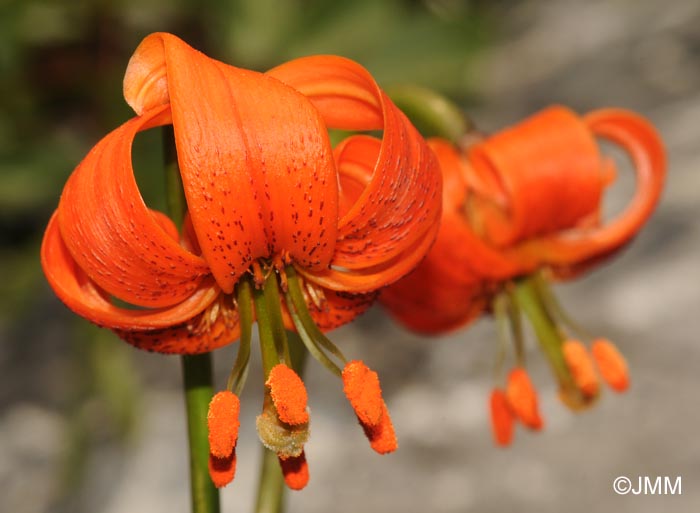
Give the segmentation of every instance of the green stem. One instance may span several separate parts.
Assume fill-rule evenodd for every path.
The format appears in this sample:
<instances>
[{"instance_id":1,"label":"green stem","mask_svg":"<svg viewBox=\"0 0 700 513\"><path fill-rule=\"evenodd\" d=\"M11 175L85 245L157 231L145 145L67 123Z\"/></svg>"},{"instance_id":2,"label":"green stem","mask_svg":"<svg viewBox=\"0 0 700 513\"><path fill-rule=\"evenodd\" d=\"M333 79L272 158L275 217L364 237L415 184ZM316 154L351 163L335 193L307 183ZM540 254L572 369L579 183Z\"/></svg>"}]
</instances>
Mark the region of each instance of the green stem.
<instances>
[{"instance_id":1,"label":"green stem","mask_svg":"<svg viewBox=\"0 0 700 513\"><path fill-rule=\"evenodd\" d=\"M182 355L182 364L187 416L189 449L190 457L190 482L192 498L192 513L219 513L219 494L209 475L208 468L209 447L207 425L206 421L209 402L213 394L212 385L212 369L210 353L195 355Z\"/></svg>"},{"instance_id":2,"label":"green stem","mask_svg":"<svg viewBox=\"0 0 700 513\"><path fill-rule=\"evenodd\" d=\"M269 449L262 447L263 453L261 470L259 479L257 500L255 509L255 513L281 513L284 509L284 499L286 487L277 454Z\"/></svg>"},{"instance_id":3,"label":"green stem","mask_svg":"<svg viewBox=\"0 0 700 513\"><path fill-rule=\"evenodd\" d=\"M182 363L188 431L190 469L190 486L193 513L219 513L219 492L209 477L208 466L209 450L207 424L208 405L213 394L211 354L207 353L198 355L182 355ZM166 199L169 215L179 229L182 225L187 207L178 166L172 126L165 126L162 133L165 163Z\"/></svg>"}]
</instances>

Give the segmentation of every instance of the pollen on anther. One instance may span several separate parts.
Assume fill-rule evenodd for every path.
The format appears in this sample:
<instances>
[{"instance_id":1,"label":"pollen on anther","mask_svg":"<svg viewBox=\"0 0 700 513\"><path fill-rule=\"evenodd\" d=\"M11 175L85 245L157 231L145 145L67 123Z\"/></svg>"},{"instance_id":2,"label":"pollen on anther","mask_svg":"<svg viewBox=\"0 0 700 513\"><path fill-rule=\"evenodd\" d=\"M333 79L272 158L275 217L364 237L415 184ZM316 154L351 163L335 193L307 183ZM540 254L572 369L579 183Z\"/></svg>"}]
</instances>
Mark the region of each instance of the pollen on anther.
<instances>
[{"instance_id":1,"label":"pollen on anther","mask_svg":"<svg viewBox=\"0 0 700 513\"><path fill-rule=\"evenodd\" d=\"M510 407L518 419L526 426L532 429L538 430L542 428L543 422L539 412L537 393L525 369L521 367L516 367L509 373L506 391L506 396Z\"/></svg>"},{"instance_id":2,"label":"pollen on anther","mask_svg":"<svg viewBox=\"0 0 700 513\"><path fill-rule=\"evenodd\" d=\"M390 417L388 410L384 402L382 400L382 413L379 422L374 425L370 425L360 422L373 450L380 454L385 454L395 451L398 447L398 443L393 424Z\"/></svg>"},{"instance_id":3,"label":"pollen on anther","mask_svg":"<svg viewBox=\"0 0 700 513\"><path fill-rule=\"evenodd\" d=\"M225 458L231 455L236 445L240 423L239 422L240 402L238 397L230 391L219 391L210 401L207 419L210 454L218 458Z\"/></svg>"},{"instance_id":4,"label":"pollen on anther","mask_svg":"<svg viewBox=\"0 0 700 513\"><path fill-rule=\"evenodd\" d=\"M577 387L587 397L592 397L598 394L599 388L599 384L593 361L585 347L580 341L574 340L566 340L562 346L563 356L567 366Z\"/></svg>"},{"instance_id":5,"label":"pollen on anther","mask_svg":"<svg viewBox=\"0 0 700 513\"><path fill-rule=\"evenodd\" d=\"M509 405L505 393L499 389L494 389L491 394L490 399L490 412L493 435L495 443L500 446L509 446L513 438L515 417Z\"/></svg>"},{"instance_id":6,"label":"pollen on anther","mask_svg":"<svg viewBox=\"0 0 700 513\"><path fill-rule=\"evenodd\" d=\"M230 483L234 479L236 468L236 462L237 462L235 450L227 457L223 458L219 458L210 453L209 457L208 468L210 477L217 488L220 488Z\"/></svg>"},{"instance_id":7,"label":"pollen on anther","mask_svg":"<svg viewBox=\"0 0 700 513\"><path fill-rule=\"evenodd\" d=\"M285 364L277 364L271 371L265 384L270 390L270 394L278 414L280 420L286 424L295 425L307 423L309 419L307 408L308 395L303 382L296 372Z\"/></svg>"},{"instance_id":8,"label":"pollen on anther","mask_svg":"<svg viewBox=\"0 0 700 513\"><path fill-rule=\"evenodd\" d=\"M600 373L604 381L614 390L618 392L624 392L629 386L629 376L628 367L626 361L615 345L606 339L596 339L592 344L591 351Z\"/></svg>"},{"instance_id":9,"label":"pollen on anther","mask_svg":"<svg viewBox=\"0 0 700 513\"><path fill-rule=\"evenodd\" d=\"M365 425L372 426L378 424L381 419L384 406L379 380L377 373L368 368L362 361L354 360L347 363L342 373L342 377L344 384L344 392L361 423Z\"/></svg>"},{"instance_id":10,"label":"pollen on anther","mask_svg":"<svg viewBox=\"0 0 700 513\"><path fill-rule=\"evenodd\" d=\"M287 487L293 490L301 490L308 484L309 478L309 473L308 464L305 457L305 453L303 451L298 457L290 457L286 458L278 457L284 478Z\"/></svg>"}]
</instances>

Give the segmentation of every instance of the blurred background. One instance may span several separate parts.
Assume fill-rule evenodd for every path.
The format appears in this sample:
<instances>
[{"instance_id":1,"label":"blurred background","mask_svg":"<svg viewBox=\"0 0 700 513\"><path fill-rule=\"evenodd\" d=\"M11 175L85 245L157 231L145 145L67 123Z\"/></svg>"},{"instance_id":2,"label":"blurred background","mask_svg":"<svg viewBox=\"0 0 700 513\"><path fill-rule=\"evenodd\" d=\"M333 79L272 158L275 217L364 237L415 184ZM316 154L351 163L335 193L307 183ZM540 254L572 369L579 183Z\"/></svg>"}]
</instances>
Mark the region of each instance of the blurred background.
<instances>
[{"instance_id":1,"label":"blurred background","mask_svg":"<svg viewBox=\"0 0 700 513\"><path fill-rule=\"evenodd\" d=\"M494 131L555 102L583 112L602 106L620 106L642 112L660 129L668 148L671 172L661 205L645 230L624 254L582 280L556 288L565 305L589 330L615 340L629 360L634 385L623 397L607 393L594 410L574 415L557 402L554 382L537 351L529 356L547 427L537 436L520 430L511 449L493 448L486 409L495 352L495 327L489 319L435 341L412 335L391 323L378 308L332 336L349 357L361 357L379 372L400 441L400 451L384 458L371 452L343 396L340 383L312 361L307 370L314 429L307 451L312 476L307 490L289 495L288 512L454 512L539 511L691 512L700 510L700 454L698 386L700 314L700 86L700 3L695 0L486 1L404 0L326 2L319 0L92 0L1 0L0 5L0 395L0 510L16 512L186 512L190 509L179 359L140 352L72 315L54 296L41 274L38 253L42 233L68 175L93 144L132 115L121 96L121 81L129 56L144 36L155 31L173 32L207 54L239 66L262 70L294 57L316 53L339 53L365 64L383 86L408 82L434 88L459 102L483 130ZM223 511L252 511L261 449L253 426L263 394L256 360L244 394L237 478L223 493ZM681 496L617 496L611 487L618 475L682 478ZM135 142L136 171L160 166L158 136L146 134ZM216 387L223 387L236 352L233 346L215 352ZM145 198L158 208L158 184L152 173L138 175ZM613 212L628 199L630 179L614 190L608 205Z\"/></svg>"}]
</instances>

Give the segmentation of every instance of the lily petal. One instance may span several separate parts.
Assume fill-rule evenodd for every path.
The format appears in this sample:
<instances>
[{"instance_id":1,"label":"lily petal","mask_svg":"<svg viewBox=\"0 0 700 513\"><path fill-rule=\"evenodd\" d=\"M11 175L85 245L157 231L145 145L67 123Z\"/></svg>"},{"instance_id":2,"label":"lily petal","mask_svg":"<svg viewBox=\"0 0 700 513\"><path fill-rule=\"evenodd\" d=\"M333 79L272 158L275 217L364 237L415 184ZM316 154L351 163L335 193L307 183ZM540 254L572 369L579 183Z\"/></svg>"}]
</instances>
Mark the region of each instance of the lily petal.
<instances>
[{"instance_id":1,"label":"lily petal","mask_svg":"<svg viewBox=\"0 0 700 513\"><path fill-rule=\"evenodd\" d=\"M176 305L191 295L209 273L205 260L181 247L171 228L164 228L163 216L153 215L144 202L138 190L131 163L131 145L137 132L169 122L169 114L165 108L160 107L127 122L102 139L91 151L71 175L65 187L59 204L57 218L63 241L80 268L102 289L124 301L143 307L163 307Z\"/></svg>"},{"instance_id":2,"label":"lily petal","mask_svg":"<svg viewBox=\"0 0 700 513\"><path fill-rule=\"evenodd\" d=\"M402 279L381 291L380 302L389 310L392 315L408 328L419 333L428 334L444 333L461 327L471 322L490 306L490 291L476 280L470 283L455 281L445 273L433 270L431 266L441 264L435 259L426 258L419 266L416 272L412 272Z\"/></svg>"},{"instance_id":3,"label":"lily petal","mask_svg":"<svg viewBox=\"0 0 700 513\"><path fill-rule=\"evenodd\" d=\"M397 257L430 245L436 232L434 228L439 218L441 178L437 161L423 139L403 114L380 89L367 70L350 60L328 56L316 56L291 61L268 72L308 96L321 113L329 127L359 130L384 129L381 142L365 136L352 137L335 150L339 173L353 175L365 173L367 185L340 219L337 245L332 264L335 270L326 271L318 283L354 292L371 290L364 287L378 287L388 284L405 274L423 255L419 255L410 265L403 265L406 259ZM338 275L344 272L352 275L347 280Z\"/></svg>"},{"instance_id":4,"label":"lily petal","mask_svg":"<svg viewBox=\"0 0 700 513\"><path fill-rule=\"evenodd\" d=\"M536 240L519 248L518 252L524 255L538 254L541 259L553 265L562 264L586 265L586 259L600 259L623 247L626 243L630 242L653 211L660 197L666 173L666 160L664 147L658 134L652 125L642 117L631 112L619 109L605 109L589 113L584 119L594 133L617 144L628 153L632 161L637 181L636 193L627 208L614 219L606 223L600 228L570 230L561 235Z\"/></svg>"},{"instance_id":5,"label":"lily petal","mask_svg":"<svg viewBox=\"0 0 700 513\"><path fill-rule=\"evenodd\" d=\"M172 307L157 309L133 309L121 308L113 305L104 291L85 274L71 255L59 229L58 213L54 213L48 225L41 248L42 267L51 286L60 299L74 312L98 325L115 329L159 329L185 322L202 312L216 299L220 291L211 278L203 280L195 291L184 301Z\"/></svg>"},{"instance_id":6,"label":"lily petal","mask_svg":"<svg viewBox=\"0 0 700 513\"><path fill-rule=\"evenodd\" d=\"M230 66L209 58L170 34L159 33L147 37L132 56L125 80L126 99L138 110L169 101L171 108L181 174L189 211L202 253L224 293L231 293L235 284L256 258L269 258L286 250L294 261L308 269L322 269L328 266L335 248L338 204L337 180L327 131L322 118L306 97L272 77Z\"/></svg>"},{"instance_id":7,"label":"lily petal","mask_svg":"<svg viewBox=\"0 0 700 513\"><path fill-rule=\"evenodd\" d=\"M605 182L605 172L594 136L580 117L564 107L555 105L508 129L503 130L473 145L468 151L467 179L476 193L470 196L471 224L487 242L499 248L512 246L520 241L555 232L570 227L597 210Z\"/></svg>"},{"instance_id":8,"label":"lily petal","mask_svg":"<svg viewBox=\"0 0 700 513\"><path fill-rule=\"evenodd\" d=\"M471 284L487 280L499 280L516 275L522 271L522 264L515 259L504 256L502 252L486 243L475 233L474 229L465 215L465 209L470 203L471 191L465 178L469 171L467 163L456 147L447 141L439 139L429 139L429 145L437 157L442 170L444 183L443 192L443 216L440 230L434 246L427 257L435 272L443 273L457 284L468 288Z\"/></svg>"}]
</instances>

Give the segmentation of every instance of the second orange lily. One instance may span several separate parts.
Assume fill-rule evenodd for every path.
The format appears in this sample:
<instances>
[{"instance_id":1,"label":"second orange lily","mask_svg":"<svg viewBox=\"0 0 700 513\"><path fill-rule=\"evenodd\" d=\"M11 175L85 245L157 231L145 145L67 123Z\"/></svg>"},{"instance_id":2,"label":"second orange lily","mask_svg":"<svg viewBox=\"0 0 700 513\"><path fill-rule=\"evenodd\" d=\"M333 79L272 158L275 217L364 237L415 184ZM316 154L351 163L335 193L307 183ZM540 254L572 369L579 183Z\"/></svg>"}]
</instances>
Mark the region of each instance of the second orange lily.
<instances>
[{"instance_id":1,"label":"second orange lily","mask_svg":"<svg viewBox=\"0 0 700 513\"><path fill-rule=\"evenodd\" d=\"M591 356L582 342L569 337L593 338L571 320L553 296L546 281L570 279L602 262L629 243L652 213L658 201L665 176L665 150L655 130L643 117L617 108L595 111L581 117L563 107L551 107L508 129L487 137L468 137L472 142L459 149L446 140L435 139L428 141L441 163L444 183L442 224L434 247L415 271L383 292L381 300L393 316L413 330L429 334L443 333L463 325L488 312L495 314L502 339L512 338L515 344L515 366L509 374L505 390L496 387L490 401L496 443L504 445L510 442L515 418L534 429L542 428L535 390L525 369L520 313L524 312L531 322L559 383L561 399L575 410L591 404L598 394L596 363L601 376L614 390L624 390L628 386L627 366L618 351L607 339L593 340ZM629 153L637 179L636 192L625 210L615 218L606 222L600 209L605 188L615 179L615 163L601 155L596 138L604 138Z\"/></svg>"}]
</instances>

